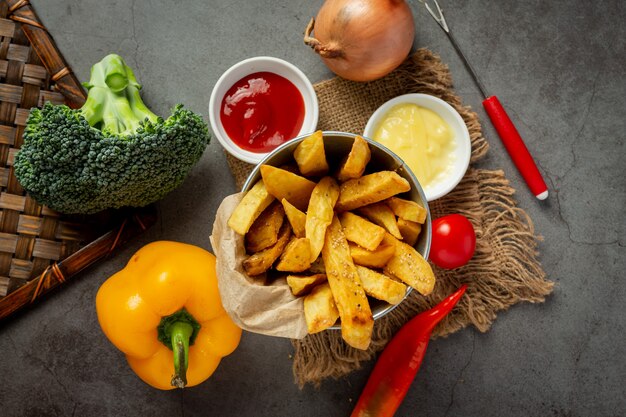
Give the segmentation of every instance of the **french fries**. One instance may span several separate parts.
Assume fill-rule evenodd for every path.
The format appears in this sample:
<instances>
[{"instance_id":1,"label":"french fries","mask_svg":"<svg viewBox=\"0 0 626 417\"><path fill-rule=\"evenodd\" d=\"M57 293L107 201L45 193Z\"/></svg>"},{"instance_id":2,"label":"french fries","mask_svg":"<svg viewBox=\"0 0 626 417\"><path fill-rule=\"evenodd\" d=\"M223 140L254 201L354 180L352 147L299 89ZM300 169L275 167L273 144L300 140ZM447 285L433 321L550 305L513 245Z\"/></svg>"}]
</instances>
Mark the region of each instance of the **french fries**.
<instances>
[{"instance_id":1,"label":"french fries","mask_svg":"<svg viewBox=\"0 0 626 417\"><path fill-rule=\"evenodd\" d=\"M288 243L291 235L291 230L287 222L284 222L280 229L277 242L270 247L255 253L243 261L243 267L246 273L250 276L254 276L259 275L267 271L281 254Z\"/></svg>"},{"instance_id":2,"label":"french fries","mask_svg":"<svg viewBox=\"0 0 626 417\"><path fill-rule=\"evenodd\" d=\"M407 287L402 283L394 280L380 273L365 267L357 265L356 267L364 289L367 295L394 305L399 304L404 298Z\"/></svg>"},{"instance_id":3,"label":"french fries","mask_svg":"<svg viewBox=\"0 0 626 417\"><path fill-rule=\"evenodd\" d=\"M335 303L331 289L328 283L316 286L311 293L304 298L304 313L308 331L310 334L317 333L334 325L339 317L339 313Z\"/></svg>"},{"instance_id":4,"label":"french fries","mask_svg":"<svg viewBox=\"0 0 626 417\"><path fill-rule=\"evenodd\" d=\"M382 243L374 251L370 251L355 244L349 244L351 256L355 264L356 264L373 268L384 268L395 252L395 245Z\"/></svg>"},{"instance_id":5,"label":"french fries","mask_svg":"<svg viewBox=\"0 0 626 417\"><path fill-rule=\"evenodd\" d=\"M311 289L320 284L327 281L326 274L314 274L316 275L306 276L288 275L286 280L289 287L290 287L291 291L294 296L299 296L304 295L310 291Z\"/></svg>"},{"instance_id":6,"label":"french fries","mask_svg":"<svg viewBox=\"0 0 626 417\"><path fill-rule=\"evenodd\" d=\"M370 222L350 212L342 212L339 216L342 227L347 240L355 243L371 251L376 250L383 239L385 234L385 229Z\"/></svg>"},{"instance_id":7,"label":"french fries","mask_svg":"<svg viewBox=\"0 0 626 417\"><path fill-rule=\"evenodd\" d=\"M356 179L348 180L341 185L339 199L336 206L337 211L349 211L367 205L381 201L400 193L406 192L410 190L410 186L407 180L403 178L393 171L381 171Z\"/></svg>"},{"instance_id":8,"label":"french fries","mask_svg":"<svg viewBox=\"0 0 626 417\"><path fill-rule=\"evenodd\" d=\"M388 234L384 240L395 246L395 252L384 268L384 272L388 275L396 277L415 289L422 295L427 295L431 293L434 288L435 282L435 276L429 263L411 246L394 238L394 237Z\"/></svg>"},{"instance_id":9,"label":"french fries","mask_svg":"<svg viewBox=\"0 0 626 417\"><path fill-rule=\"evenodd\" d=\"M373 318L367 298L362 286L355 266L352 260L348 244L337 216L334 216L325 236L325 241L322 251L322 255L326 269L326 274L341 320L342 338L352 347L364 350L369 346L373 327Z\"/></svg>"},{"instance_id":10,"label":"french fries","mask_svg":"<svg viewBox=\"0 0 626 417\"><path fill-rule=\"evenodd\" d=\"M310 258L311 257L310 252L311 249L309 239L305 238L294 238L288 243L280 257L280 260L276 266L276 270L286 272L302 272L309 268L311 263Z\"/></svg>"},{"instance_id":11,"label":"french fries","mask_svg":"<svg viewBox=\"0 0 626 417\"><path fill-rule=\"evenodd\" d=\"M398 218L397 226L402 236L404 242L405 242L411 246L414 246L418 238L421 231L421 224L410 221L405 220L402 218Z\"/></svg>"},{"instance_id":12,"label":"french fries","mask_svg":"<svg viewBox=\"0 0 626 417\"><path fill-rule=\"evenodd\" d=\"M371 154L368 143L360 136L356 136L350 152L342 163L337 175L337 179L342 182L352 179L360 178L365 170L365 169L371 158Z\"/></svg>"},{"instance_id":13,"label":"french fries","mask_svg":"<svg viewBox=\"0 0 626 417\"><path fill-rule=\"evenodd\" d=\"M321 176L326 174L329 169L326 159L323 138L322 131L316 131L314 134L306 138L299 144L294 152L294 158L298 165L300 172L305 176Z\"/></svg>"},{"instance_id":14,"label":"french fries","mask_svg":"<svg viewBox=\"0 0 626 417\"><path fill-rule=\"evenodd\" d=\"M299 210L285 199L283 198L281 202L288 220L296 237L305 237L305 232L306 216L303 212Z\"/></svg>"},{"instance_id":15,"label":"french fries","mask_svg":"<svg viewBox=\"0 0 626 417\"><path fill-rule=\"evenodd\" d=\"M300 210L305 210L312 192L316 185L315 183L303 177L282 169L267 165L261 165L260 170L267 192L280 201L284 198Z\"/></svg>"},{"instance_id":16,"label":"french fries","mask_svg":"<svg viewBox=\"0 0 626 417\"><path fill-rule=\"evenodd\" d=\"M237 233L244 236L249 230L251 226L258 216L270 205L274 198L268 191L265 186L263 180L260 180L249 190L235 209L229 219L227 224Z\"/></svg>"},{"instance_id":17,"label":"french fries","mask_svg":"<svg viewBox=\"0 0 626 417\"><path fill-rule=\"evenodd\" d=\"M269 207L264 210L254 222L245 236L245 247L248 252L257 252L275 244L278 238L278 234L284 218L284 212L283 208L278 202L274 201Z\"/></svg>"},{"instance_id":18,"label":"french fries","mask_svg":"<svg viewBox=\"0 0 626 417\"><path fill-rule=\"evenodd\" d=\"M404 220L422 224L424 223L427 215L427 210L416 202L410 201L395 197L390 197L386 202L393 212L399 217Z\"/></svg>"},{"instance_id":19,"label":"french fries","mask_svg":"<svg viewBox=\"0 0 626 417\"><path fill-rule=\"evenodd\" d=\"M244 236L245 249L249 255L243 262L243 269L261 285L277 276L284 277L294 297L303 297L304 312L308 333L316 333L334 325L340 319L342 335L347 344L358 349L365 349L370 345L373 326L373 317L368 297L396 305L404 299L408 285L425 295L433 291L435 278L431 267L414 248L428 213L425 207L397 196L410 190L409 182L393 171L381 171L363 176L371 156L369 144L362 138L356 137L350 151L338 167L329 166L322 132L316 132L299 143L294 152L294 160L282 160L280 168L264 165L260 167L261 180L252 187L234 211L228 222L235 232ZM330 161L337 161L337 155L331 155Z\"/></svg>"},{"instance_id":20,"label":"french fries","mask_svg":"<svg viewBox=\"0 0 626 417\"><path fill-rule=\"evenodd\" d=\"M384 228L395 237L399 239L403 239L398 226L395 215L387 205L383 203L376 203L362 207L357 210L359 214L361 214L374 223Z\"/></svg>"},{"instance_id":21,"label":"french fries","mask_svg":"<svg viewBox=\"0 0 626 417\"><path fill-rule=\"evenodd\" d=\"M311 248L311 262L315 261L318 257L324 244L324 237L328 226L332 221L334 212L333 209L338 198L339 194L339 188L333 177L323 177L315 188L312 193L306 217L306 237L310 240Z\"/></svg>"}]
</instances>

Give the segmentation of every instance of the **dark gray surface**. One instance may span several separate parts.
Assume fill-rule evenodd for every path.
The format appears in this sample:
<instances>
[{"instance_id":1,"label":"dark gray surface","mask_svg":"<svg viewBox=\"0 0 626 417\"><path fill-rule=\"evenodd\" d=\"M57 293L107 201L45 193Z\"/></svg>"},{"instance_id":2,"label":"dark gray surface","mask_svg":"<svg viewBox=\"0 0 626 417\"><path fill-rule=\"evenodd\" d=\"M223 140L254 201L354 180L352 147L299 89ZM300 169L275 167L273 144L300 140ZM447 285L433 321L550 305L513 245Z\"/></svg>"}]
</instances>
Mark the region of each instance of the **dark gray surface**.
<instances>
[{"instance_id":1,"label":"dark gray surface","mask_svg":"<svg viewBox=\"0 0 626 417\"><path fill-rule=\"evenodd\" d=\"M482 110L479 94L444 35L417 1L411 1L416 20L417 46L428 46L449 63L459 95L478 111L492 148L482 167L504 169L517 191L518 203L532 216L537 232L546 238L540 246L542 264L557 287L545 305L518 305L500 315L490 331L484 335L471 328L432 343L421 370L397 416L622 416L626 409L626 364L623 272L626 268L625 229L626 85L624 79L626 12L622 1L442 1L448 21L488 90L497 94L513 118L546 177L551 193L548 201L540 204L525 188ZM177 240L211 248L208 240L215 211L222 198L235 191L220 144L215 139L185 184L160 203L160 223L109 260L92 268L41 304L0 324L0 416L214 415L229 416L348 416L373 364L341 380L325 382L319 391L307 386L302 392L293 383L289 341L245 333L238 351L224 360L213 377L202 385L183 391L159 392L142 383L100 331L94 309L94 298L99 285L122 266L141 245L160 239ZM257 55L273 55L295 63L315 82L332 76L317 57L301 43L301 32L322 1L259 1L69 1L32 1L80 79L87 79L90 66L110 51L124 55L145 87L144 99L158 113L164 114L175 103L184 102L193 110L206 114L211 88L221 73L238 60Z\"/></svg>"}]
</instances>

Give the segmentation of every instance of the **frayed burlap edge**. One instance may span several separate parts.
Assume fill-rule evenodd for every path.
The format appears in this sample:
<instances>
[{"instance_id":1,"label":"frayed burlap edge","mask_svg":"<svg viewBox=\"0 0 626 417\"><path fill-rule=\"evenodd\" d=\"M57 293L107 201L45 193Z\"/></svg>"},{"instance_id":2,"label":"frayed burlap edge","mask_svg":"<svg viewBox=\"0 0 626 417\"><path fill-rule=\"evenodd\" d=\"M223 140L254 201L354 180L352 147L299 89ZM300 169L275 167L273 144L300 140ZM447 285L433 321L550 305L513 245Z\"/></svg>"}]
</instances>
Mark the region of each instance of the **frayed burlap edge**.
<instances>
[{"instance_id":1,"label":"frayed burlap edge","mask_svg":"<svg viewBox=\"0 0 626 417\"><path fill-rule=\"evenodd\" d=\"M463 180L451 194L430 204L433 217L454 213L465 214L474 225L477 235L476 253L469 265L451 272L434 266L437 282L434 292L428 297L421 296L414 291L403 303L385 317L376 321L371 345L367 351L356 350L345 344L338 331L328 331L291 341L295 349L293 368L295 380L301 388L307 383L318 385L326 378L339 378L360 367L362 362L373 359L399 327L416 314L435 304L463 283L468 283L467 296L463 297L458 306L435 330L433 337L445 336L471 324L484 333L488 330L497 313L521 301L540 302L552 291L553 283L548 281L537 259L537 245L539 238L535 235L532 221L524 211L517 207L513 197L514 191L502 172L470 169ZM337 130L356 133L362 132L369 116L385 101L402 94L418 92L436 96L450 103L461 115L468 127L472 144L472 164L486 155L489 146L483 136L478 116L467 106L463 106L460 99L452 90L452 80L447 66L428 49L420 49L395 71L382 79L368 83L356 83L337 78L317 83L315 87L319 102L320 116L318 128L322 130ZM228 162L238 187L243 184L253 167L228 155Z\"/></svg>"}]
</instances>

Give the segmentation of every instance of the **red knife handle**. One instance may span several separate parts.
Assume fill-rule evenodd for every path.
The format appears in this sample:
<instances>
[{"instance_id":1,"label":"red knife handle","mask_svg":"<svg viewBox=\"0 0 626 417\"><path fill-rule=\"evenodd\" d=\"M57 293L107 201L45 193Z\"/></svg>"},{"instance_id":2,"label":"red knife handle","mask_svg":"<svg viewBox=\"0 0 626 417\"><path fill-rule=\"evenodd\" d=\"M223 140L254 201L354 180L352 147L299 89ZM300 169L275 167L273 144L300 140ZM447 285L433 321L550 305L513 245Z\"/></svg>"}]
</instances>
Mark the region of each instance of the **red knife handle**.
<instances>
[{"instance_id":1,"label":"red knife handle","mask_svg":"<svg viewBox=\"0 0 626 417\"><path fill-rule=\"evenodd\" d=\"M532 157L519 133L496 96L492 96L487 98L483 101L483 105L511 158L527 184L533 194L539 199L544 200L548 195L548 191L547 186Z\"/></svg>"}]
</instances>

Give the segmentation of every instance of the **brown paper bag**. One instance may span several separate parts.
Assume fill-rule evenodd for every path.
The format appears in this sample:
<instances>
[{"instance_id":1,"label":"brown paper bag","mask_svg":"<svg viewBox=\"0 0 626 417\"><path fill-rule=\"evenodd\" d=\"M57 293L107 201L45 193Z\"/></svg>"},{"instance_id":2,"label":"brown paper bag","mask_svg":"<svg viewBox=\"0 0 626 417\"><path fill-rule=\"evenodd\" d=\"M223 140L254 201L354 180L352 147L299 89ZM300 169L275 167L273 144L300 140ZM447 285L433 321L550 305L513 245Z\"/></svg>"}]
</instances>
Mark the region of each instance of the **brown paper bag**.
<instances>
[{"instance_id":1,"label":"brown paper bag","mask_svg":"<svg viewBox=\"0 0 626 417\"><path fill-rule=\"evenodd\" d=\"M264 285L261 279L248 277L242 268L242 262L246 256L243 237L234 232L226 223L239 202L243 197L244 193L238 193L225 198L218 208L210 239L217 259L217 275L219 291L224 308L236 324L245 330L261 334L296 339L302 339L308 334L303 309L303 298L293 296L284 278L276 280L269 285Z\"/></svg>"}]
</instances>

